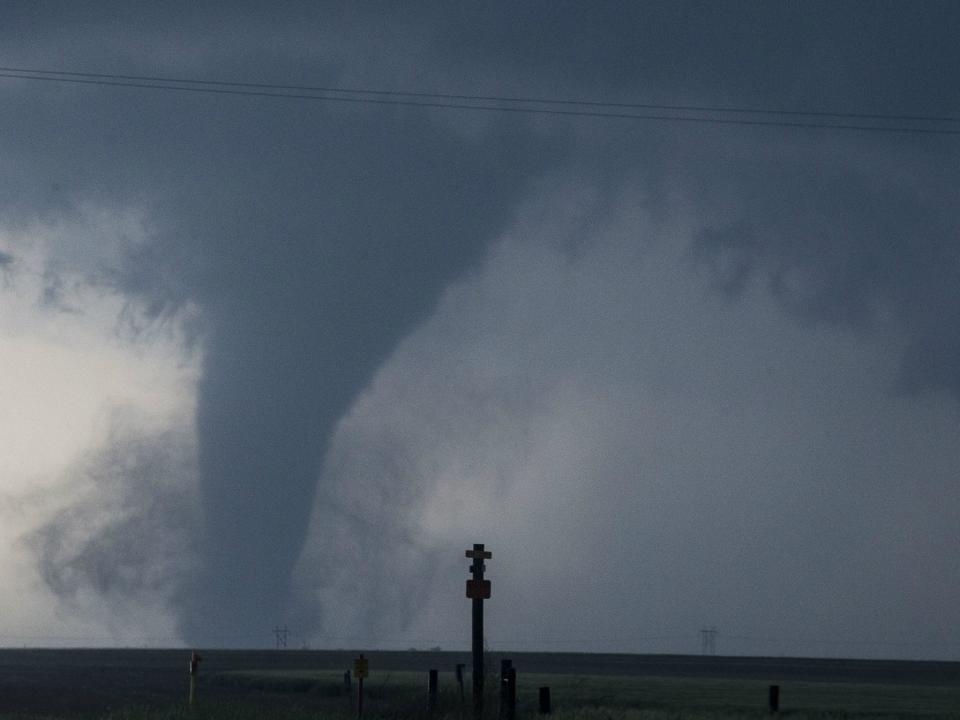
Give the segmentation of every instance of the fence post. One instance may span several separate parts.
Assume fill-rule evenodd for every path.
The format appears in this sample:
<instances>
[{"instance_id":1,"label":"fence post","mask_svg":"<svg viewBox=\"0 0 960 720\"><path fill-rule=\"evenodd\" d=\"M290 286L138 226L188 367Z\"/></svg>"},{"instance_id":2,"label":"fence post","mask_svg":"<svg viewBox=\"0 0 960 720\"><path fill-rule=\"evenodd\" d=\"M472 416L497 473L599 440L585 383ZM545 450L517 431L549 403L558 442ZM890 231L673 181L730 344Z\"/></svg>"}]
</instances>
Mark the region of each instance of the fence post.
<instances>
[{"instance_id":1,"label":"fence post","mask_svg":"<svg viewBox=\"0 0 960 720\"><path fill-rule=\"evenodd\" d=\"M438 689L438 671L435 669L430 669L428 675L428 701L427 706L428 714L432 715L436 712Z\"/></svg>"},{"instance_id":2,"label":"fence post","mask_svg":"<svg viewBox=\"0 0 960 720\"><path fill-rule=\"evenodd\" d=\"M779 693L780 689L779 685L769 685L768 699L769 711L772 714L779 712Z\"/></svg>"},{"instance_id":3,"label":"fence post","mask_svg":"<svg viewBox=\"0 0 960 720\"><path fill-rule=\"evenodd\" d=\"M515 720L516 714L516 668L511 667L507 669L506 686L506 698L507 702L506 713L504 720Z\"/></svg>"},{"instance_id":4,"label":"fence post","mask_svg":"<svg viewBox=\"0 0 960 720\"><path fill-rule=\"evenodd\" d=\"M551 702L550 687L544 686L539 688L539 714L551 714Z\"/></svg>"},{"instance_id":5,"label":"fence post","mask_svg":"<svg viewBox=\"0 0 960 720\"><path fill-rule=\"evenodd\" d=\"M189 677L190 681L189 688L188 704L192 706L194 704L195 696L196 680L198 672L199 664L202 659L200 655L196 651L192 651L189 666Z\"/></svg>"},{"instance_id":6,"label":"fence post","mask_svg":"<svg viewBox=\"0 0 960 720\"><path fill-rule=\"evenodd\" d=\"M509 695L508 679L509 671L512 666L512 660L508 659L501 659L499 695L499 702L498 719L505 720L508 711Z\"/></svg>"}]
</instances>

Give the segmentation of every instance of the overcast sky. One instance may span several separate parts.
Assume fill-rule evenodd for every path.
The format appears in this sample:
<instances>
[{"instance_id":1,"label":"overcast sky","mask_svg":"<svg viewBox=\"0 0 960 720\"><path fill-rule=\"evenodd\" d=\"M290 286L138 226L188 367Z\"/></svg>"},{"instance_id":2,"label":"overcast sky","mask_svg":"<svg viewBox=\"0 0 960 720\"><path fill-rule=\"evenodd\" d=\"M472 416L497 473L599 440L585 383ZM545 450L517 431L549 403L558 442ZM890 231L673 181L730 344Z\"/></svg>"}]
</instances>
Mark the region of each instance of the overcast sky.
<instances>
[{"instance_id":1,"label":"overcast sky","mask_svg":"<svg viewBox=\"0 0 960 720\"><path fill-rule=\"evenodd\" d=\"M129 4L5 3L0 11L0 67L295 86L837 114L799 115L497 102L501 106L698 119L656 120L313 100L54 81L62 76L0 77L0 515L0 643L17 645L270 645L272 626L286 623L297 647L467 647L466 547L480 541L491 549L487 636L492 649L699 652L699 628L716 626L720 653L929 658L960 657L960 486L960 95L960 5L864 2L435 3L404 7L357 3L175 4L140 11Z\"/></svg>"}]
</instances>

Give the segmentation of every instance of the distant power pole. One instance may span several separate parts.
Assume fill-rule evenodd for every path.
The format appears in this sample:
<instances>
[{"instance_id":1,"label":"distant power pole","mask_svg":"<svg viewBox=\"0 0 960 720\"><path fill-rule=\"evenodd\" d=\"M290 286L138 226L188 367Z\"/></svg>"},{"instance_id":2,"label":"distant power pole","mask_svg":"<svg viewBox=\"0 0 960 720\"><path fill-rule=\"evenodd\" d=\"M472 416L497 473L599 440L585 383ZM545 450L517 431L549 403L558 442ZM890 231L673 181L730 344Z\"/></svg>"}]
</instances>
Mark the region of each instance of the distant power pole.
<instances>
[{"instance_id":1,"label":"distant power pole","mask_svg":"<svg viewBox=\"0 0 960 720\"><path fill-rule=\"evenodd\" d=\"M702 655L711 655L711 656L716 654L716 637L718 633L717 629L712 626L710 627L705 627L700 630Z\"/></svg>"},{"instance_id":2,"label":"distant power pole","mask_svg":"<svg viewBox=\"0 0 960 720\"><path fill-rule=\"evenodd\" d=\"M286 625L283 627L275 626L273 632L276 638L276 649L286 649L288 644L288 637L289 631Z\"/></svg>"}]
</instances>

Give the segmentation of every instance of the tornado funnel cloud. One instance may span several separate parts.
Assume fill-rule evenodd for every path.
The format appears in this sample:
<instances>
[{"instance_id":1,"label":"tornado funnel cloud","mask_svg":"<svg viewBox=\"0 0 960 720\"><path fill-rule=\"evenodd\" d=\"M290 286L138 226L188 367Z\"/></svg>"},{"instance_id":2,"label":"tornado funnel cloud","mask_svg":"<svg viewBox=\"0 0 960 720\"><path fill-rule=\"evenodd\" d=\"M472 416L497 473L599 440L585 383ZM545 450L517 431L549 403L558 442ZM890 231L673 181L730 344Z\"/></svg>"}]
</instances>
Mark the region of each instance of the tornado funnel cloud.
<instances>
[{"instance_id":1,"label":"tornado funnel cloud","mask_svg":"<svg viewBox=\"0 0 960 720\"><path fill-rule=\"evenodd\" d=\"M204 522L199 576L194 579L180 620L183 638L220 644L248 644L248 632L276 620L287 605L291 571L303 547L327 444L337 422L399 340L427 315L443 288L477 262L487 244L511 217L510 198L521 196L521 187L539 168L534 145L515 132L466 141L441 128L426 128L409 119L398 128L378 123L341 128L341 143L327 150L316 167L276 161L280 177L296 170L297 180L282 187L243 188L244 196L230 196L227 227L212 226L204 246L213 273L199 295L205 325L203 369L198 388L198 447Z\"/></svg>"}]
</instances>

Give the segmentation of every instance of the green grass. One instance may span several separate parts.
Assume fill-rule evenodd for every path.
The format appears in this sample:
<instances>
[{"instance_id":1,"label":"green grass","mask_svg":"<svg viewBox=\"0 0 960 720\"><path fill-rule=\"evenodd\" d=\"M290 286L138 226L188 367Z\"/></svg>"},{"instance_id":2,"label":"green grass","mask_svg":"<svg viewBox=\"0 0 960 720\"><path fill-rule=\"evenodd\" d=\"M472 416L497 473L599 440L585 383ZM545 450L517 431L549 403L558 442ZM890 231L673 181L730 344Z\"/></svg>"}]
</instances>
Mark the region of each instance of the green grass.
<instances>
[{"instance_id":1,"label":"green grass","mask_svg":"<svg viewBox=\"0 0 960 720\"><path fill-rule=\"evenodd\" d=\"M535 698L536 686L550 685L555 705L572 707L595 706L673 711L711 711L757 713L766 714L768 686L774 682L743 680L656 678L542 675L521 678L519 692ZM801 712L811 714L827 712L854 715L862 714L941 715L953 713L960 718L960 689L945 687L834 683L811 683L791 682L781 684L780 706L782 716Z\"/></svg>"},{"instance_id":2,"label":"green grass","mask_svg":"<svg viewBox=\"0 0 960 720\"><path fill-rule=\"evenodd\" d=\"M767 690L772 681L634 677L520 674L518 682L518 715L529 717L537 714L537 691L540 686L550 686L555 718L584 720L639 720L646 718L767 717ZM786 718L815 717L960 718L960 688L951 687L809 682L780 683L780 715ZM267 691L292 689L340 700L344 710L348 702L340 672L226 672L210 681L257 688ZM388 713L391 705L406 716L418 714L426 700L426 673L381 672L366 680L366 699L371 713ZM441 709L455 715L461 707L453 673L440 673ZM487 705L496 708L496 676L488 685L492 693Z\"/></svg>"},{"instance_id":3,"label":"green grass","mask_svg":"<svg viewBox=\"0 0 960 720\"><path fill-rule=\"evenodd\" d=\"M770 681L744 680L519 674L518 715L521 720L537 718L537 688L550 685L554 711L551 720L732 720L736 718L767 720L767 689ZM198 705L161 708L124 707L105 714L90 716L90 720L352 720L357 716L353 696L344 690L342 673L325 671L267 671L228 671L204 677L198 688ZM894 720L945 718L960 720L960 687L860 684L781 682L781 720L859 720L867 718ZM365 720L416 720L426 717L426 672L375 672L365 683ZM440 673L440 708L434 720L471 720L468 677L466 707L462 706L453 673ZM496 675L488 678L487 720L496 720ZM27 716L0 716L0 720L22 720Z\"/></svg>"}]
</instances>

